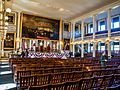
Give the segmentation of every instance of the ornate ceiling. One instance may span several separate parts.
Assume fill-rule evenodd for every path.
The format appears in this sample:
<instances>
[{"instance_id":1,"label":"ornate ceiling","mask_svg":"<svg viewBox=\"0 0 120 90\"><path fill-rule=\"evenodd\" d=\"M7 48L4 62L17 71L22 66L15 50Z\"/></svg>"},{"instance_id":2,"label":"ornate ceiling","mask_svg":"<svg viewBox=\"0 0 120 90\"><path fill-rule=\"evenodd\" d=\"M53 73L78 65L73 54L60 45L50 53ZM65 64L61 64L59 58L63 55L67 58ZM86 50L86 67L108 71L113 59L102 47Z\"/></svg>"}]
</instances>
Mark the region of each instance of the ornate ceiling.
<instances>
[{"instance_id":1,"label":"ornate ceiling","mask_svg":"<svg viewBox=\"0 0 120 90\"><path fill-rule=\"evenodd\" d=\"M13 1L12 4L12 10L15 11L23 11L28 13L32 13L42 16L53 18L60 19L60 18L65 19L71 19L84 14L97 9L103 6L107 5L116 1L119 1L117 0L10 0Z\"/></svg>"}]
</instances>

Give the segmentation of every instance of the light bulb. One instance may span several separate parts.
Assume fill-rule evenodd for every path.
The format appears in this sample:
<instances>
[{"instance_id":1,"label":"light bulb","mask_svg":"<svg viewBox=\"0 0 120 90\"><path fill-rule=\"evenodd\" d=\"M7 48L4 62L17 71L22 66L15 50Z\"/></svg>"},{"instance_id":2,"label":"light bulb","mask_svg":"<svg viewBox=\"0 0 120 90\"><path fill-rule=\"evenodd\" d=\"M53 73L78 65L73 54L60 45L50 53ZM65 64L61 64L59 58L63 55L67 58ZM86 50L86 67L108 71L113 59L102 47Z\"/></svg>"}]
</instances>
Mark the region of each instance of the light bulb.
<instances>
[{"instance_id":1,"label":"light bulb","mask_svg":"<svg viewBox=\"0 0 120 90\"><path fill-rule=\"evenodd\" d=\"M8 8L7 7L6 12L10 12L9 13L12 11L10 10L12 9Z\"/></svg>"},{"instance_id":2,"label":"light bulb","mask_svg":"<svg viewBox=\"0 0 120 90\"><path fill-rule=\"evenodd\" d=\"M8 16L5 16L5 20L8 20Z\"/></svg>"},{"instance_id":3,"label":"light bulb","mask_svg":"<svg viewBox=\"0 0 120 90\"><path fill-rule=\"evenodd\" d=\"M8 29L8 27L3 27L6 29Z\"/></svg>"}]
</instances>

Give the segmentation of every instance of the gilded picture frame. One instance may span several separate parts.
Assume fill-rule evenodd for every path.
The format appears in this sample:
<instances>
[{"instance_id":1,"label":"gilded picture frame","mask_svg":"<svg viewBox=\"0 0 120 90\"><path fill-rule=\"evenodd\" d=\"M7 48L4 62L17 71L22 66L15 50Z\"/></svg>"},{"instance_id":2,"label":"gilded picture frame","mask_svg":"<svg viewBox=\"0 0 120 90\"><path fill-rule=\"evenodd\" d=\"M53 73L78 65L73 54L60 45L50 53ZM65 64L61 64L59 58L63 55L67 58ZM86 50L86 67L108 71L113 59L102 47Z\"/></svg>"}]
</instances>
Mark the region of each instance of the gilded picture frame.
<instances>
[{"instance_id":1,"label":"gilded picture frame","mask_svg":"<svg viewBox=\"0 0 120 90\"><path fill-rule=\"evenodd\" d=\"M8 13L7 16L8 16L8 20L7 21L9 25L15 25L16 24L15 21L15 13Z\"/></svg>"},{"instance_id":2,"label":"gilded picture frame","mask_svg":"<svg viewBox=\"0 0 120 90\"><path fill-rule=\"evenodd\" d=\"M13 32L8 32L6 35L6 39L4 41L4 46L3 44L4 48L5 49L15 49L15 35L17 35Z\"/></svg>"}]
</instances>

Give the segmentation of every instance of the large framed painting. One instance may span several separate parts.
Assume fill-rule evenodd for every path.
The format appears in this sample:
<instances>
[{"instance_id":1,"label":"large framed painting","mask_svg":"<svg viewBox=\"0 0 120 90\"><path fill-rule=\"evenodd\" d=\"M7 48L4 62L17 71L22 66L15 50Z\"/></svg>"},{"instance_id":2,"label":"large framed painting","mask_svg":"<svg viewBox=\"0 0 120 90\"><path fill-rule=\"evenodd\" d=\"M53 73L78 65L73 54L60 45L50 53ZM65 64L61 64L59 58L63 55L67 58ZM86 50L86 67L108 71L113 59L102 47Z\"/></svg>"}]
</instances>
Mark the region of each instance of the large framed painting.
<instances>
[{"instance_id":1,"label":"large framed painting","mask_svg":"<svg viewBox=\"0 0 120 90\"><path fill-rule=\"evenodd\" d=\"M7 33L6 35L6 39L4 41L4 49L14 49L15 47L15 33Z\"/></svg>"},{"instance_id":2,"label":"large framed painting","mask_svg":"<svg viewBox=\"0 0 120 90\"><path fill-rule=\"evenodd\" d=\"M59 32L60 24L60 20L46 18L38 16L26 14L24 12L22 15L22 19L21 23L22 21L22 27L21 25L22 29L22 38L28 38L32 39L30 38L37 39L52 40L59 40Z\"/></svg>"}]
</instances>

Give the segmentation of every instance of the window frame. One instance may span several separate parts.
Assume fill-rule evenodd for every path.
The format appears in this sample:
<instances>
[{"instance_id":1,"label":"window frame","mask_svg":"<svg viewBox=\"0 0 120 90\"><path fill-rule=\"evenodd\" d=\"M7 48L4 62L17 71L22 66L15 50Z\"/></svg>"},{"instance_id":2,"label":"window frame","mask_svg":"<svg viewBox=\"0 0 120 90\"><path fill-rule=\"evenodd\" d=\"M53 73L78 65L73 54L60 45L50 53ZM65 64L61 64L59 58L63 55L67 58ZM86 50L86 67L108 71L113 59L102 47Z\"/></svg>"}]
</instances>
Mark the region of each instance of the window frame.
<instances>
[{"instance_id":1,"label":"window frame","mask_svg":"<svg viewBox=\"0 0 120 90\"><path fill-rule=\"evenodd\" d=\"M119 27L116 28L120 28L120 19L120 15L115 15L111 17L111 29L117 29L115 28L114 28L114 24L113 19L117 17L118 17L119 25Z\"/></svg>"},{"instance_id":2,"label":"window frame","mask_svg":"<svg viewBox=\"0 0 120 90\"><path fill-rule=\"evenodd\" d=\"M87 32L88 34L92 34L93 32L93 23L91 22L92 23L88 23L88 28ZM92 29L91 27L92 24ZM90 32L89 33L89 31L90 31Z\"/></svg>"},{"instance_id":3,"label":"window frame","mask_svg":"<svg viewBox=\"0 0 120 90\"><path fill-rule=\"evenodd\" d=\"M105 31L106 31L107 23L106 18L98 20L97 24L98 28L97 27L98 31L98 32ZM100 23L103 22L103 20L105 24L103 25L105 25L105 29L103 30L101 30L101 26Z\"/></svg>"}]
</instances>

